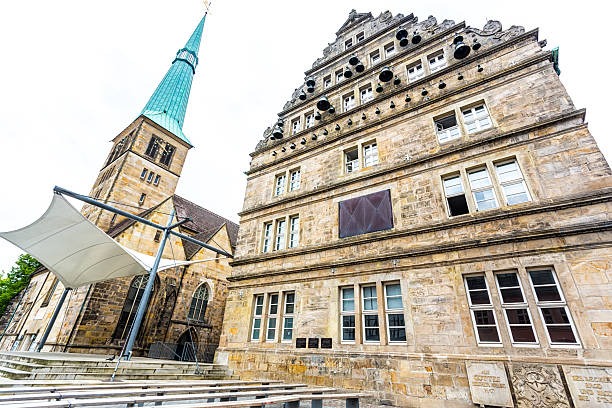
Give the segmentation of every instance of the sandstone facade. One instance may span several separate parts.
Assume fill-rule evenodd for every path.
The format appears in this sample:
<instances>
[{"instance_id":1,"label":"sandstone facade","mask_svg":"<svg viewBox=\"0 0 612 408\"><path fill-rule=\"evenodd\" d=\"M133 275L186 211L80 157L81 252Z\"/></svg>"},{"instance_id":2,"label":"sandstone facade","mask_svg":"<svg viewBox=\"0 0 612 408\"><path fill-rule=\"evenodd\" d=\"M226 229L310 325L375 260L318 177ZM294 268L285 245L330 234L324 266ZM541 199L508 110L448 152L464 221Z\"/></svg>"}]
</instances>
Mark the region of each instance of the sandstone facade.
<instances>
[{"instance_id":1,"label":"sandstone facade","mask_svg":"<svg viewBox=\"0 0 612 408\"><path fill-rule=\"evenodd\" d=\"M468 407L477 401L477 395L508 387L514 406L566 406L572 398L568 389L571 367L611 367L612 295L611 211L612 173L584 122L585 111L575 107L558 77L557 55L538 40L538 31L515 26L503 31L500 22L490 21L482 30L431 17L420 23L414 16L372 15L352 12L335 39L305 75L314 79L314 89L298 88L279 116L281 121L267 129L252 156L221 337L216 359L244 377L279 379L375 392L376 398L404 406ZM491 364L491 374L503 367L504 376L481 374L468 378L466 363ZM469 55L456 57L454 39L458 33L470 50ZM583 392L582 397L606 402L605 392ZM323 95L336 110L331 113L316 106ZM392 70L392 79L385 83L379 75L384 66ZM361 73L348 61L353 55L365 66ZM407 46L399 43L399 27L407 29ZM591 380L606 382L604 374Z\"/></svg>"}]
</instances>

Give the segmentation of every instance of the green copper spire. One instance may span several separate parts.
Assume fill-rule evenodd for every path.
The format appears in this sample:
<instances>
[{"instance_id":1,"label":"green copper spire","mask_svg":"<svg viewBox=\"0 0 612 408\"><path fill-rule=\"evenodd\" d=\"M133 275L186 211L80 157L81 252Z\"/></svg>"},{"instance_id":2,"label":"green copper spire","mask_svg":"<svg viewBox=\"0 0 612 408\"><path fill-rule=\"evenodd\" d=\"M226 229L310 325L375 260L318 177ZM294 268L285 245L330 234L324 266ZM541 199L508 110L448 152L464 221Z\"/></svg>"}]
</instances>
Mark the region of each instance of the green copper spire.
<instances>
[{"instance_id":1,"label":"green copper spire","mask_svg":"<svg viewBox=\"0 0 612 408\"><path fill-rule=\"evenodd\" d=\"M182 130L192 82L198 62L198 53L206 16L205 14L184 47L178 51L172 65L144 108L141 113L178 137L191 145Z\"/></svg>"}]
</instances>

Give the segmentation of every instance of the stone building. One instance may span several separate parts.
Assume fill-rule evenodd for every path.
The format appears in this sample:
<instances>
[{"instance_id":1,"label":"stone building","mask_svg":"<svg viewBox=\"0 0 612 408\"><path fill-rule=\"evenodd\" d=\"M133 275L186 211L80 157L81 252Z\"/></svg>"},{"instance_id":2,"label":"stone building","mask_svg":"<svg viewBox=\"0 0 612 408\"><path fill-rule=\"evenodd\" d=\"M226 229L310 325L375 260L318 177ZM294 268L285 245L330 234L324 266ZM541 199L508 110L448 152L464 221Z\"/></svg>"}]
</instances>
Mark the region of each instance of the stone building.
<instances>
[{"instance_id":1,"label":"stone building","mask_svg":"<svg viewBox=\"0 0 612 408\"><path fill-rule=\"evenodd\" d=\"M176 188L188 151L192 146L182 130L191 84L198 62L198 54L205 18L202 18L186 45L178 51L170 68L138 118L113 139L113 146L101 169L90 194L94 198L163 225L167 223L170 212L175 209L177 220L192 219L179 227L180 232L233 254L238 228L236 224L175 194ZM201 358L212 360L219 339L227 290L228 260L216 256L215 252L171 236L164 250L164 259L203 261L161 272L157 276L152 297L136 343L136 354L148 353L154 343L154 355L170 358L193 358L193 349L185 344L195 343ZM136 313L148 275L101 282L74 289L70 292L43 350L115 354L120 352ZM1 350L33 350L42 336L64 289L51 272L42 267L33 276L23 296L7 311L5 319L15 312L0 345ZM84 205L83 214L122 245L148 255L157 254L161 231L89 205Z\"/></svg>"},{"instance_id":2,"label":"stone building","mask_svg":"<svg viewBox=\"0 0 612 408\"><path fill-rule=\"evenodd\" d=\"M504 30L498 21L488 21L482 30L432 16L420 22L413 16L351 12L324 53L305 73L305 83L295 91L252 154L247 184L220 343L215 359L243 377L271 378L374 392L379 400L414 407L471 407L474 403L495 406L549 407L612 407L612 251L611 216L612 172L586 126L584 109L576 108L559 79L558 50L547 50L537 31L514 26Z\"/></svg>"}]
</instances>

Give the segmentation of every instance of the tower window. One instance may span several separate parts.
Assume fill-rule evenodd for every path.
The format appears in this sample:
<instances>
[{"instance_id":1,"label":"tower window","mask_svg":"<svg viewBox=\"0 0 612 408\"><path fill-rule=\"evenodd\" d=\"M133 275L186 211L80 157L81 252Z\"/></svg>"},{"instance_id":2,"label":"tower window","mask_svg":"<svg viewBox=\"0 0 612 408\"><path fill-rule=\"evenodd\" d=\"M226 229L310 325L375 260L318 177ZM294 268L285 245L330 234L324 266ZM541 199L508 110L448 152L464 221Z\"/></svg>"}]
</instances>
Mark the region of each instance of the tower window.
<instances>
[{"instance_id":1,"label":"tower window","mask_svg":"<svg viewBox=\"0 0 612 408\"><path fill-rule=\"evenodd\" d=\"M381 59L379 51L376 51L370 54L370 59L371 65L374 65L380 62Z\"/></svg>"},{"instance_id":2,"label":"tower window","mask_svg":"<svg viewBox=\"0 0 612 408\"><path fill-rule=\"evenodd\" d=\"M344 79L344 75L342 70L340 70L336 72L336 83L339 83L343 81Z\"/></svg>"},{"instance_id":3,"label":"tower window","mask_svg":"<svg viewBox=\"0 0 612 408\"><path fill-rule=\"evenodd\" d=\"M292 122L292 134L295 134L299 132L300 130L301 124L299 119L297 119Z\"/></svg>"},{"instance_id":4,"label":"tower window","mask_svg":"<svg viewBox=\"0 0 612 408\"><path fill-rule=\"evenodd\" d=\"M276 335L278 308L279 294L271 294L269 298L269 303L268 314L267 325L266 342L272 342L276 340Z\"/></svg>"},{"instance_id":5,"label":"tower window","mask_svg":"<svg viewBox=\"0 0 612 408\"><path fill-rule=\"evenodd\" d=\"M161 139L155 136L152 136L150 140L149 144L144 154L154 159L157 155L159 148L161 145Z\"/></svg>"},{"instance_id":6,"label":"tower window","mask_svg":"<svg viewBox=\"0 0 612 408\"><path fill-rule=\"evenodd\" d=\"M156 186L158 186L161 178L160 174L156 175L153 183Z\"/></svg>"},{"instance_id":7,"label":"tower window","mask_svg":"<svg viewBox=\"0 0 612 408\"><path fill-rule=\"evenodd\" d=\"M310 113L306 115L305 122L305 128L307 129L313 126L314 124L314 114L312 113Z\"/></svg>"},{"instance_id":8,"label":"tower window","mask_svg":"<svg viewBox=\"0 0 612 408\"><path fill-rule=\"evenodd\" d=\"M276 177L274 195L278 196L284 193L285 191L286 178L286 174L281 174Z\"/></svg>"},{"instance_id":9,"label":"tower window","mask_svg":"<svg viewBox=\"0 0 612 408\"><path fill-rule=\"evenodd\" d=\"M496 208L498 207L497 201L495 195L488 171L486 168L479 169L468 172L468 176L475 202L479 211Z\"/></svg>"},{"instance_id":10,"label":"tower window","mask_svg":"<svg viewBox=\"0 0 612 408\"><path fill-rule=\"evenodd\" d=\"M263 240L262 250L264 253L270 251L273 237L272 228L272 223L268 223L264 225Z\"/></svg>"},{"instance_id":11,"label":"tower window","mask_svg":"<svg viewBox=\"0 0 612 408\"><path fill-rule=\"evenodd\" d=\"M359 149L355 148L349 150L345 152L344 157L345 155L345 173L349 173L353 172L359 168L358 150Z\"/></svg>"},{"instance_id":12,"label":"tower window","mask_svg":"<svg viewBox=\"0 0 612 408\"><path fill-rule=\"evenodd\" d=\"M355 302L354 287L347 287L345 288L341 288L341 342L345 343L355 343Z\"/></svg>"},{"instance_id":13,"label":"tower window","mask_svg":"<svg viewBox=\"0 0 612 408\"><path fill-rule=\"evenodd\" d=\"M139 204L142 205L144 204L146 198L146 194L144 193L142 193L139 199Z\"/></svg>"},{"instance_id":14,"label":"tower window","mask_svg":"<svg viewBox=\"0 0 612 408\"><path fill-rule=\"evenodd\" d=\"M284 298L283 328L282 341L285 342L291 342L293 335L294 318L295 300L295 292L285 293Z\"/></svg>"},{"instance_id":15,"label":"tower window","mask_svg":"<svg viewBox=\"0 0 612 408\"><path fill-rule=\"evenodd\" d=\"M356 42L359 43L363 41L365 39L364 32L361 32L356 35Z\"/></svg>"},{"instance_id":16,"label":"tower window","mask_svg":"<svg viewBox=\"0 0 612 408\"><path fill-rule=\"evenodd\" d=\"M290 218L290 222L289 243L289 248L294 248L298 246L299 240L299 216L295 216Z\"/></svg>"},{"instance_id":17,"label":"tower window","mask_svg":"<svg viewBox=\"0 0 612 408\"><path fill-rule=\"evenodd\" d=\"M415 63L407 68L409 81L410 82L416 81L424 76L424 71L422 63L419 61Z\"/></svg>"},{"instance_id":18,"label":"tower window","mask_svg":"<svg viewBox=\"0 0 612 408\"><path fill-rule=\"evenodd\" d=\"M290 172L290 178L289 189L290 191L294 191L300 188L301 180L301 173L300 169L297 169Z\"/></svg>"},{"instance_id":19,"label":"tower window","mask_svg":"<svg viewBox=\"0 0 612 408\"><path fill-rule=\"evenodd\" d=\"M345 41L345 49L347 49L353 46L353 40L351 39L349 39Z\"/></svg>"},{"instance_id":20,"label":"tower window","mask_svg":"<svg viewBox=\"0 0 612 408\"><path fill-rule=\"evenodd\" d=\"M462 184L460 174L455 176L448 177L443 180L444 189L450 215L453 216L468 214L469 210L467 202Z\"/></svg>"},{"instance_id":21,"label":"tower window","mask_svg":"<svg viewBox=\"0 0 612 408\"><path fill-rule=\"evenodd\" d=\"M142 173L141 171L140 179L143 180L146 178L148 171L146 168L143 168Z\"/></svg>"},{"instance_id":22,"label":"tower window","mask_svg":"<svg viewBox=\"0 0 612 408\"><path fill-rule=\"evenodd\" d=\"M472 276L468 276L464 278L469 305L473 324L478 344L480 345L497 344L501 343L498 331L496 318L490 298L487 283L484 274Z\"/></svg>"},{"instance_id":23,"label":"tower window","mask_svg":"<svg viewBox=\"0 0 612 408\"><path fill-rule=\"evenodd\" d=\"M343 98L344 108L344 110L345 112L350 110L350 109L354 108L355 104L355 99L354 94L348 94Z\"/></svg>"},{"instance_id":24,"label":"tower window","mask_svg":"<svg viewBox=\"0 0 612 408\"><path fill-rule=\"evenodd\" d=\"M460 137L460 133L456 118L454 113L436 120L434 120L438 137L439 142L442 143L450 141L456 139Z\"/></svg>"},{"instance_id":25,"label":"tower window","mask_svg":"<svg viewBox=\"0 0 612 408\"><path fill-rule=\"evenodd\" d=\"M165 148L163 148L162 153L160 160L160 163L166 166L169 166L173 157L173 154L175 150L175 147L168 143L167 142Z\"/></svg>"},{"instance_id":26,"label":"tower window","mask_svg":"<svg viewBox=\"0 0 612 408\"><path fill-rule=\"evenodd\" d=\"M363 313L362 320L364 336L365 342L379 342L380 338L378 312L376 286L364 286L362 289L362 302L363 300L362 309Z\"/></svg>"},{"instance_id":27,"label":"tower window","mask_svg":"<svg viewBox=\"0 0 612 408\"><path fill-rule=\"evenodd\" d=\"M147 183L151 183L153 179L154 175L154 173L153 172L149 172L149 174L147 178Z\"/></svg>"},{"instance_id":28,"label":"tower window","mask_svg":"<svg viewBox=\"0 0 612 408\"><path fill-rule=\"evenodd\" d=\"M491 126L491 121L487 109L483 104L467 109L462 110L464 121L468 134L469 134L492 127Z\"/></svg>"},{"instance_id":29,"label":"tower window","mask_svg":"<svg viewBox=\"0 0 612 408\"><path fill-rule=\"evenodd\" d=\"M332 85L331 76L326 76L324 79L324 88L328 88Z\"/></svg>"},{"instance_id":30,"label":"tower window","mask_svg":"<svg viewBox=\"0 0 612 408\"><path fill-rule=\"evenodd\" d=\"M385 55L387 59L396 53L396 49L394 45L394 43L391 43L385 46Z\"/></svg>"},{"instance_id":31,"label":"tower window","mask_svg":"<svg viewBox=\"0 0 612 408\"><path fill-rule=\"evenodd\" d=\"M191 319L199 321L204 321L208 302L209 298L209 290L207 284L203 284L198 287L193 296L188 315L188 319Z\"/></svg>"},{"instance_id":32,"label":"tower window","mask_svg":"<svg viewBox=\"0 0 612 408\"><path fill-rule=\"evenodd\" d=\"M154 237L154 241L156 242L160 242L161 232L160 230L157 230Z\"/></svg>"},{"instance_id":33,"label":"tower window","mask_svg":"<svg viewBox=\"0 0 612 408\"><path fill-rule=\"evenodd\" d=\"M263 309L264 299L264 295L256 295L254 301L253 315L252 324L251 337L251 341L259 341L262 327Z\"/></svg>"},{"instance_id":34,"label":"tower window","mask_svg":"<svg viewBox=\"0 0 612 408\"><path fill-rule=\"evenodd\" d=\"M363 104L373 99L373 95L372 88L369 84L368 86L360 91L360 94L361 104Z\"/></svg>"},{"instance_id":35,"label":"tower window","mask_svg":"<svg viewBox=\"0 0 612 408\"><path fill-rule=\"evenodd\" d=\"M445 67L446 67L446 62L443 51L441 51L428 57L429 64L430 68L430 70L432 73L437 71Z\"/></svg>"},{"instance_id":36,"label":"tower window","mask_svg":"<svg viewBox=\"0 0 612 408\"><path fill-rule=\"evenodd\" d=\"M498 179L501 185L503 194L508 205L518 204L530 201L530 197L521 173L520 169L515 159L511 161L497 164L495 166L497 173Z\"/></svg>"},{"instance_id":37,"label":"tower window","mask_svg":"<svg viewBox=\"0 0 612 408\"><path fill-rule=\"evenodd\" d=\"M378 164L378 151L376 142L363 146L363 155L364 167L368 167L373 165Z\"/></svg>"}]
</instances>

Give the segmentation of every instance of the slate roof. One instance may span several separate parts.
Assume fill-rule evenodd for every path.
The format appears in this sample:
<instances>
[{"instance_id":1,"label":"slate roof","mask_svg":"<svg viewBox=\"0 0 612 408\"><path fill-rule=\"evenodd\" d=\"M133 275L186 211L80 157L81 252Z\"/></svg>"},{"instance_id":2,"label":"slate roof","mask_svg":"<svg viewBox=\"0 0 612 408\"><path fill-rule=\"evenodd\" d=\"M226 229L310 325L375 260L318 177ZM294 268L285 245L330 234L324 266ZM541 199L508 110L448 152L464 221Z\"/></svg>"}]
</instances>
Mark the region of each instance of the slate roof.
<instances>
[{"instance_id":1,"label":"slate roof","mask_svg":"<svg viewBox=\"0 0 612 408\"><path fill-rule=\"evenodd\" d=\"M208 241L226 224L232 250L235 248L238 232L238 225L231 221L196 204L178 195L174 195L156 206L150 208L138 214L139 217L145 218L157 209L169 199L173 199L178 219L190 218L192 219L181 226L196 234L188 234L203 242ZM114 238L132 226L136 221L129 219L125 219L108 230L107 234ZM199 246L190 242L183 240L183 244L185 252L186 258L189 259L201 248ZM219 246L213 242L212 246Z\"/></svg>"}]
</instances>

